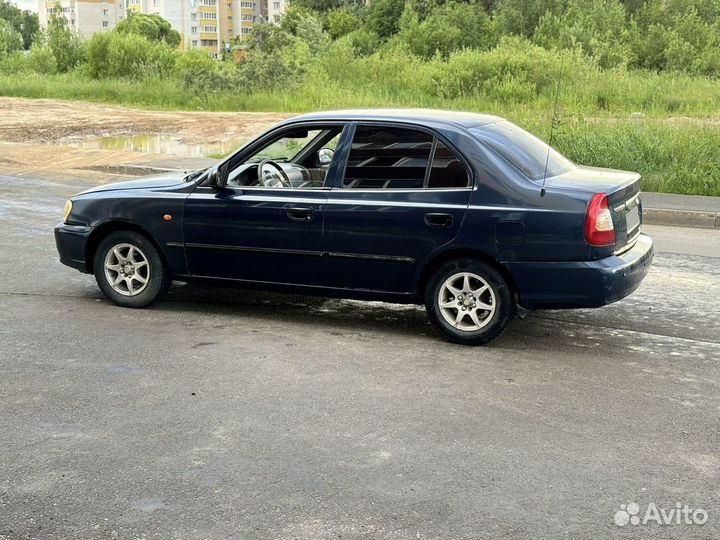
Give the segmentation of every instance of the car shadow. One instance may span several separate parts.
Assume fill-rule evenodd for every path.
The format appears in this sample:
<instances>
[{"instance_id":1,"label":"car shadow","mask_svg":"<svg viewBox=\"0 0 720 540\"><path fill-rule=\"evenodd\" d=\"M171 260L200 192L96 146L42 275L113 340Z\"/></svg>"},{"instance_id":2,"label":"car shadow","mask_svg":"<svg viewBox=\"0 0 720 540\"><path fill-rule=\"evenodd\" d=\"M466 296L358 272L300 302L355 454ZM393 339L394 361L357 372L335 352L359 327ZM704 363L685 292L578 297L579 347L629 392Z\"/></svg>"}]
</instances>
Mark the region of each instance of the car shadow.
<instances>
[{"instance_id":1,"label":"car shadow","mask_svg":"<svg viewBox=\"0 0 720 540\"><path fill-rule=\"evenodd\" d=\"M334 327L338 333L359 332L387 332L389 328L396 334L423 336L443 339L431 325L423 306L409 304L393 304L382 302L370 302L229 288L174 283L166 297L153 306L153 310L178 311L193 313L209 313L236 316L249 316L262 319L290 323L315 324Z\"/></svg>"},{"instance_id":2,"label":"car shadow","mask_svg":"<svg viewBox=\"0 0 720 540\"><path fill-rule=\"evenodd\" d=\"M195 284L175 283L166 297L150 309L159 311L180 312L190 314L208 314L247 317L275 322L281 321L286 324L307 324L325 327L330 335L346 335L366 333L388 334L427 339L455 347L465 347L449 343L432 325L422 305L361 301L208 286ZM513 319L503 334L485 347L523 350L528 348L528 340L545 340L550 335L539 317L532 316L524 320ZM558 346L556 342L548 342L548 349Z\"/></svg>"}]
</instances>

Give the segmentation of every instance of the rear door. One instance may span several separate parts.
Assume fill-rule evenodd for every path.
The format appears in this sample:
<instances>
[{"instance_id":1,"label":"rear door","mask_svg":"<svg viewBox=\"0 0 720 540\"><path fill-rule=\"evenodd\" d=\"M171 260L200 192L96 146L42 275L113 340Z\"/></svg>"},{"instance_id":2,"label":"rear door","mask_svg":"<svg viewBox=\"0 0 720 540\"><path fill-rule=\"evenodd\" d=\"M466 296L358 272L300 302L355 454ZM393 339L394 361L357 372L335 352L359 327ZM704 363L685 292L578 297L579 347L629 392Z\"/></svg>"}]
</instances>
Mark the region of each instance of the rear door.
<instances>
[{"instance_id":1,"label":"rear door","mask_svg":"<svg viewBox=\"0 0 720 540\"><path fill-rule=\"evenodd\" d=\"M323 233L324 273L326 284L335 287L406 293L412 291L414 277L419 265L434 251L453 240L460 228L470 197L471 176L463 159L444 141L431 131L422 128L380 123L357 123L349 135L351 143L344 148L345 167L340 166L337 182L327 194Z\"/></svg>"}]
</instances>

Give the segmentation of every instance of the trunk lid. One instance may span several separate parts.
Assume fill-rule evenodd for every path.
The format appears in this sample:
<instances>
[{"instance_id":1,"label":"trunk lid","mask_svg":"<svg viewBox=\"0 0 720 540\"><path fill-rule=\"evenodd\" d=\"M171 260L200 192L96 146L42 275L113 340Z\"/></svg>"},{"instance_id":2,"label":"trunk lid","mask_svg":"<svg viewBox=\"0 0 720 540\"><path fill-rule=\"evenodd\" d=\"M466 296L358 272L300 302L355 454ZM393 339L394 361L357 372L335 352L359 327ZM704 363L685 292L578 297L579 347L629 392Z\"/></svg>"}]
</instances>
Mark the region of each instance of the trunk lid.
<instances>
[{"instance_id":1,"label":"trunk lid","mask_svg":"<svg viewBox=\"0 0 720 540\"><path fill-rule=\"evenodd\" d=\"M616 237L615 252L623 251L633 245L639 236L642 217L642 206L640 194L640 174L633 172L593 167L580 166L565 173L547 179L545 185L549 188L575 189L591 193L605 193L608 197L608 201Z\"/></svg>"}]
</instances>

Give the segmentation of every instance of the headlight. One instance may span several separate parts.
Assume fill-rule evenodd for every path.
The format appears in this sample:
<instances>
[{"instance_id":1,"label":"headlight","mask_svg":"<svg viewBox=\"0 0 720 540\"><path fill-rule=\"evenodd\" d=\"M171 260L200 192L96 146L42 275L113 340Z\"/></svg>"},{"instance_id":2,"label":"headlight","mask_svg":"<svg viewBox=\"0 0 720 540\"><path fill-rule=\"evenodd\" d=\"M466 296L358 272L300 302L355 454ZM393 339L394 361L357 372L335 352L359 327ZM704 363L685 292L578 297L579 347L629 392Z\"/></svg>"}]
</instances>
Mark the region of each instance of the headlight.
<instances>
[{"instance_id":1,"label":"headlight","mask_svg":"<svg viewBox=\"0 0 720 540\"><path fill-rule=\"evenodd\" d=\"M65 204L63 212L63 223L67 224L68 219L71 213L73 205L71 200L68 200Z\"/></svg>"}]
</instances>

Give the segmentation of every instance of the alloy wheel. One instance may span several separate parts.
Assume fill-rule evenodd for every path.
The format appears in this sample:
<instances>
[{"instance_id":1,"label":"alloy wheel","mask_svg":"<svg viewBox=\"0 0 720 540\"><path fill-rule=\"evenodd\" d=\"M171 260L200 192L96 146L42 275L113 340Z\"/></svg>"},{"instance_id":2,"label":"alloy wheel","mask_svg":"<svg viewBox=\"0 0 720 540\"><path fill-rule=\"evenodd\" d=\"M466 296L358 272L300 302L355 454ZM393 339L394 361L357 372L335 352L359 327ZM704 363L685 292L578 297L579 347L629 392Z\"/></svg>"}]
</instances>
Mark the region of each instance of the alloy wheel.
<instances>
[{"instance_id":1,"label":"alloy wheel","mask_svg":"<svg viewBox=\"0 0 720 540\"><path fill-rule=\"evenodd\" d=\"M150 267L147 257L138 247L128 243L120 243L109 249L105 257L104 268L107 281L114 291L125 296L134 296L140 293L147 287L150 276Z\"/></svg>"},{"instance_id":2,"label":"alloy wheel","mask_svg":"<svg viewBox=\"0 0 720 540\"><path fill-rule=\"evenodd\" d=\"M442 285L438 293L438 304L440 312L447 323L456 329L471 332L476 331L486 326L491 320L496 310L497 305L494 291L487 281L478 275L470 272L460 272L449 277Z\"/></svg>"}]
</instances>

